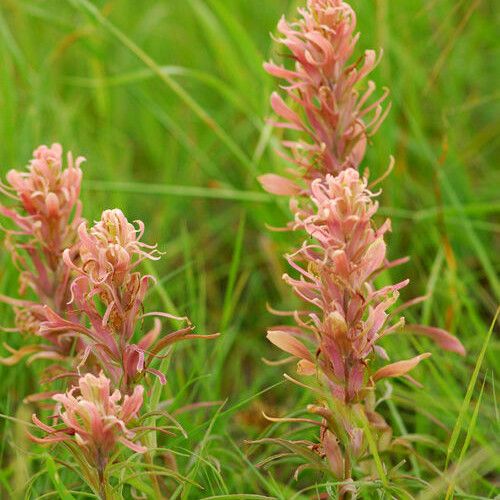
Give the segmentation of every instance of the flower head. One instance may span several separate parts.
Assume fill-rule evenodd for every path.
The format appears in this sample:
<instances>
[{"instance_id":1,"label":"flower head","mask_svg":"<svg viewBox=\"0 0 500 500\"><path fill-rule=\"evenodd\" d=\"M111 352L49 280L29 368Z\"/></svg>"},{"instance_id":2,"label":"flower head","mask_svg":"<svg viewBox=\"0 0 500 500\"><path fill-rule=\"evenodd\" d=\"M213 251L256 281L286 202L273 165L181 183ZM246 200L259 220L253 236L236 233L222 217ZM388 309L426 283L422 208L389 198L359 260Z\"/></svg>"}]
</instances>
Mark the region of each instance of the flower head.
<instances>
[{"instance_id":1,"label":"flower head","mask_svg":"<svg viewBox=\"0 0 500 500\"><path fill-rule=\"evenodd\" d=\"M12 229L6 229L5 245L19 271L19 292L22 297L29 290L37 297L32 300L20 300L0 295L0 300L14 307L17 331L25 334L40 335L40 324L47 320L44 309L47 304L60 315L66 316L68 312L70 270L64 265L62 256L65 249L73 256L77 251L77 227L82 222L79 196L82 174L80 167L85 158L79 157L74 161L70 152L67 156L67 167L63 166L62 145L54 144L50 147L42 145L34 151L33 157L25 171L10 170L7 175L7 185L0 183L0 192L17 203L12 208L0 204L0 214L10 219L16 227ZM25 346L18 351L6 346L12 355L8 358L0 358L0 364L17 362L27 354L31 354L29 360L41 358L62 360L76 347L71 339L50 335L43 338L47 343Z\"/></svg>"},{"instance_id":2,"label":"flower head","mask_svg":"<svg viewBox=\"0 0 500 500\"><path fill-rule=\"evenodd\" d=\"M3 185L1 189L6 195L20 202L23 211L18 212L1 206L1 212L15 222L21 233L29 236L43 247L53 270L58 263L58 258L64 249L72 245L76 234L76 228L81 222L81 205L79 198L82 175L80 165L84 161L84 157L78 157L75 162L70 152L67 157L68 168L63 168L62 149L61 144L53 144L50 148L44 145L36 149L26 171L10 170L7 175L8 186Z\"/></svg>"},{"instance_id":3,"label":"flower head","mask_svg":"<svg viewBox=\"0 0 500 500\"><path fill-rule=\"evenodd\" d=\"M115 286L121 286L127 279L133 269L145 258L155 259L159 258L158 252L152 247L140 241L144 231L144 224L140 221L136 221L138 228L133 226L119 209L104 210L100 220L96 222L92 228L88 229L86 224L82 223L78 229L80 240L80 252L81 266L78 271L89 278L92 283L99 285L106 281Z\"/></svg>"},{"instance_id":4,"label":"flower head","mask_svg":"<svg viewBox=\"0 0 500 500\"><path fill-rule=\"evenodd\" d=\"M373 70L377 63L376 53L369 49L359 61L350 63L359 36L356 32L356 16L351 7L341 0L308 0L307 8L299 9L300 19L292 24L282 18L277 27L282 36L278 41L290 51L294 64L291 70L271 62L264 65L267 72L287 82L284 87L292 104L288 105L276 91L271 97L272 108L282 120L276 126L301 132L308 136L309 141L285 141L283 145L292 152L294 162L300 167L300 175L309 180L328 173L335 174L349 167L357 168L363 159L368 136L375 132L385 117L381 104L387 93L372 103L367 104L375 89L375 84L369 80L363 93L359 93L359 84ZM269 187L270 181L264 177L264 188Z\"/></svg>"},{"instance_id":5,"label":"flower head","mask_svg":"<svg viewBox=\"0 0 500 500\"><path fill-rule=\"evenodd\" d=\"M332 473L338 478L342 478L343 457L339 449L359 459L368 450L366 437L359 422L360 413L370 426L382 452L391 442L392 431L380 414L375 411L374 386L380 380L390 377L405 376L431 353L424 353L409 359L387 364L378 369L372 368L378 358L387 361L389 357L380 343L385 337L398 331L404 326L404 319L389 310L398 298L400 289L407 285L408 280L378 288L373 280L377 274L393 264L387 260L384 235L391 228L388 220L379 227L375 226L374 219L378 206L367 186L367 179L361 176L357 170L349 168L335 176L331 175L313 180L310 187L310 199L296 205L293 227L305 231L308 237L302 246L286 259L298 274L296 278L285 273L284 279L306 305L293 314L297 326L277 326L269 330L268 339L279 348L298 359L297 370L300 375L316 378L319 384L320 402L309 410L323 418L319 446L311 444L310 448L328 459ZM446 349L463 354L463 348L458 340L447 332L425 329L422 333L434 339Z\"/></svg>"},{"instance_id":6,"label":"flower head","mask_svg":"<svg viewBox=\"0 0 500 500\"><path fill-rule=\"evenodd\" d=\"M40 332L45 336L52 335L78 339L83 345L79 353L79 366L86 364L90 355L116 386L126 393L147 373L152 373L165 383L165 375L150 366L173 343L191 338L211 338L217 336L191 335L193 328L186 319L161 312L143 313L143 303L151 277L140 272L136 267L145 259L158 259L160 255L156 248L141 241L144 230L143 222L137 221L137 228L131 224L119 209L103 211L101 218L89 229L84 222L78 229L79 241L79 253L73 256L69 251L64 251L64 260L68 267L78 273L71 285L71 306L82 316L71 320L62 317L54 311L47 309L47 320L40 325ZM187 326L167 335L162 335L160 320L156 321L153 328L133 343L134 334L138 333L138 325L143 326L142 319L148 316L162 317L188 322Z\"/></svg>"},{"instance_id":7,"label":"flower head","mask_svg":"<svg viewBox=\"0 0 500 500\"><path fill-rule=\"evenodd\" d=\"M42 443L50 443L74 440L83 452L89 463L101 470L105 467L109 457L119 442L137 453L144 453L147 449L142 445L134 441L136 434L131 426L137 418L143 403L143 386L136 386L131 395L122 396L119 390L111 391L111 381L101 373L98 377L88 373L79 379L78 386L63 394L57 394L52 397L58 404L57 420L61 420L63 427L57 424L52 427L45 425L33 414L33 422L48 435L41 438L30 436L34 441Z\"/></svg>"},{"instance_id":8,"label":"flower head","mask_svg":"<svg viewBox=\"0 0 500 500\"><path fill-rule=\"evenodd\" d=\"M313 208L308 207L297 211L295 225L305 230L311 238L294 254L288 257L288 261L299 273L299 279L285 275L285 281L292 286L296 294L312 306L314 310L299 317L299 327L314 333L312 339L305 341L313 344L317 353L318 366L335 397L347 402L358 399L366 381L365 374L370 354L375 351L375 343L383 336L389 316L387 310L397 299L399 289L406 285L408 281L376 290L371 282L374 273L382 269L386 261L386 246L382 235L389 228L387 223L377 230L373 226L372 217L377 209L377 203L373 201L373 194L367 190L366 180L354 169L348 169L335 177L328 175L324 180L316 179L311 186ZM316 367L311 355L302 358L298 369L303 373L316 373ZM280 333L270 330L269 339L284 348L290 339L280 327ZM293 337L297 342L305 334L294 331Z\"/></svg>"},{"instance_id":9,"label":"flower head","mask_svg":"<svg viewBox=\"0 0 500 500\"><path fill-rule=\"evenodd\" d=\"M63 257L68 267L76 271L79 276L72 287L74 298L85 293L85 297L79 297L80 301L98 295L107 309L104 321L118 330L125 326L127 330L127 340L133 332L132 326L139 312L146 291L149 278L136 271L137 266L145 259L158 259L160 255L155 246L151 246L141 241L145 225L140 221L136 221L137 228L128 221L120 209L104 210L100 219L89 229L85 222L78 227L79 245L79 252L77 256L73 255L70 250L65 251Z\"/></svg>"}]
</instances>

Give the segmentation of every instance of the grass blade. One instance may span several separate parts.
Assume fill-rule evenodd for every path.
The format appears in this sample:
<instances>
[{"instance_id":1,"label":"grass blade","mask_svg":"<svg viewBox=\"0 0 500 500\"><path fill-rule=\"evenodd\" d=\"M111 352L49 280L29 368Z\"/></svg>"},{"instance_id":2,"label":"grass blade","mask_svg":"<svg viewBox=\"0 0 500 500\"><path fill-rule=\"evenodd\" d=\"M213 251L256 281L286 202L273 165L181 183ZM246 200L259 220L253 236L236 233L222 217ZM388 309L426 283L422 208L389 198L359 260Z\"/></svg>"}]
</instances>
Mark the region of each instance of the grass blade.
<instances>
[{"instance_id":1,"label":"grass blade","mask_svg":"<svg viewBox=\"0 0 500 500\"><path fill-rule=\"evenodd\" d=\"M119 41L158 76L205 124L209 127L243 165L247 167L250 172L254 174L255 170L254 165L243 150L233 140L226 132L193 98L180 84L163 71L161 67L143 50L137 45L124 33L112 23L92 4L87 0L70 0L73 5L79 10L84 12L105 29L110 34Z\"/></svg>"},{"instance_id":2,"label":"grass blade","mask_svg":"<svg viewBox=\"0 0 500 500\"><path fill-rule=\"evenodd\" d=\"M500 306L497 310L488 332L484 340L482 348L476 362L476 364L467 389L462 405L449 442L445 466L447 468L449 464L452 454L455 449L461 430L465 425L465 419L469 406L482 363L499 314L500 312Z\"/></svg>"},{"instance_id":3,"label":"grass blade","mask_svg":"<svg viewBox=\"0 0 500 500\"><path fill-rule=\"evenodd\" d=\"M483 393L486 381L486 378L485 378L482 385L481 390L472 415L470 423L467 429L467 433L458 459L456 465L456 469L459 468L464 458L473 436L474 430L475 430L480 407L481 405ZM447 492L446 496L446 500L447 500L453 497L455 486L455 482L456 474L453 474Z\"/></svg>"},{"instance_id":4,"label":"grass blade","mask_svg":"<svg viewBox=\"0 0 500 500\"><path fill-rule=\"evenodd\" d=\"M244 191L226 188L210 188L195 186L184 186L164 185L133 182L109 181L86 180L85 184L85 188L91 191L98 191L107 192L112 191L126 193L149 195L164 195L185 197L235 201L244 202L250 202L269 203L273 201L271 197L266 193L262 193L254 191Z\"/></svg>"}]
</instances>

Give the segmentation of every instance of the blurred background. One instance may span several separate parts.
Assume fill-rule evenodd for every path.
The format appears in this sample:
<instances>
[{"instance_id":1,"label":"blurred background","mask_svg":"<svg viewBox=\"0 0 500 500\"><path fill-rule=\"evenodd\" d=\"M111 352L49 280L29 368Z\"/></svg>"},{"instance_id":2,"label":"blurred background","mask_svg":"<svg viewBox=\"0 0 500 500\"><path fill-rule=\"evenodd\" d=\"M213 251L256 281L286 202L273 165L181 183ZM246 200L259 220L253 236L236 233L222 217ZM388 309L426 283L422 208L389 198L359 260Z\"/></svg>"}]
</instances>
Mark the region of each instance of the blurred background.
<instances>
[{"instance_id":1,"label":"blurred background","mask_svg":"<svg viewBox=\"0 0 500 500\"><path fill-rule=\"evenodd\" d=\"M287 204L262 192L255 178L261 173L285 171L286 166L275 152L280 136L265 121L270 115L268 97L278 84L265 74L261 64L270 57L279 61L283 55L269 37L282 13L292 18L299 3L286 0L93 0L2 0L0 4L0 163L2 176L11 168L24 168L37 144L58 142L76 155L85 155L83 192L84 214L91 221L105 208L120 207L129 218L146 221L146 241L158 243L165 256L146 270L158 276L159 284L150 293L148 308L188 314L200 333L223 332L219 341L179 344L173 356L164 397L172 401L173 409L195 401L227 401L225 406L181 414L182 422L192 431L188 442L179 438L168 445L185 451L184 466L206 490L189 492L189 498L239 492L284 495L310 483L312 475L289 485L291 466L284 463L270 473L253 467L271 451L242 445L243 440L281 432L264 421L260 412L283 416L303 408L309 399L296 387L282 381L283 367L267 367L260 358L279 359L279 353L265 340L266 327L278 323L265 306L288 309L296 303L280 277L287 270L281 255L299 243L295 234L269 232L266 225L281 226L290 219ZM410 390L404 381L394 383L394 404L383 410L400 434L427 435L431 441L416 446L438 469L442 469L447 443L498 302L499 229L498 110L498 6L487 0L428 0L422 1L354 0L361 37L360 48L384 48L384 57L373 75L380 91L385 85L391 89L392 111L372 143L365 164L376 178L384 172L392 153L397 161L393 174L384 182L380 213L393 218L393 231L389 239L391 259L410 254L411 262L380 279L394 281L409 276L412 284L403 291L403 300L429 292L431 299L408 312L408 319L447 328L463 340L469 353L465 360L443 352L424 340L403 337L386 343L395 360L413 355L416 349L429 349L434 356L414 373L426 388ZM499 421L494 391L495 351L499 341L491 340L479 377L485 392L463 463L470 464L463 476L471 493L488 496L493 490L495 461L489 456ZM1 419L0 489L41 469L35 456L23 455L24 466L16 466L15 457L29 449L14 421ZM40 365L0 369L0 413L27 419L31 411L20 402L36 388ZM13 294L17 275L6 252L1 252L1 292ZM11 326L11 313L1 305L1 326ZM471 426L472 406L460 423L464 431ZM34 491L46 491L43 477L35 482ZM419 471L426 480L437 475ZM479 398L479 382L471 402Z\"/></svg>"}]
</instances>

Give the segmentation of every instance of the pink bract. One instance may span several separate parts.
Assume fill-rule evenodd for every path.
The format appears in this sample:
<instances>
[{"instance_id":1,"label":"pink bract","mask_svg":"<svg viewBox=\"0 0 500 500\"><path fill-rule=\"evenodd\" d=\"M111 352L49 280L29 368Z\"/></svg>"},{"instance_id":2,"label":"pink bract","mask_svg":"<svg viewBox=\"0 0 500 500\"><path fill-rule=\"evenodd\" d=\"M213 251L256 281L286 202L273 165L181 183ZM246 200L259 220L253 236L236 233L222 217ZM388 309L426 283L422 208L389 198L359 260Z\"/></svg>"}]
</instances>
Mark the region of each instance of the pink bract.
<instances>
[{"instance_id":1,"label":"pink bract","mask_svg":"<svg viewBox=\"0 0 500 500\"><path fill-rule=\"evenodd\" d=\"M32 420L47 435L41 438L30 435L31 440L41 443L50 443L74 441L83 452L88 462L99 470L103 470L110 456L115 450L118 442L138 453L144 453L148 448L135 441L136 435L131 425L137 417L143 403L143 386L136 386L131 395L126 395L122 398L121 392L117 390L111 391L111 381L102 374L97 376L87 374L79 379L78 386L72 388L68 392L54 395L53 399L58 403L57 408L56 423L51 427L41 422L34 414ZM60 419L62 426L58 423Z\"/></svg>"},{"instance_id":2,"label":"pink bract","mask_svg":"<svg viewBox=\"0 0 500 500\"><path fill-rule=\"evenodd\" d=\"M62 256L65 249L73 256L77 251L77 227L82 223L80 193L82 174L80 166L85 158L79 157L74 161L71 153L67 153L67 167L63 166L63 152L60 143L48 147L43 145L36 149L26 171L10 170L7 175L8 184L0 184L0 192L16 203L11 208L0 204L0 214L11 220L15 227L6 231L5 245L19 271L20 295L25 295L29 289L38 298L34 300L16 299L2 295L0 299L13 307L16 319L16 330L23 334L40 335L40 324L47 319L44 306L48 305L60 315L72 316L68 310L70 271L63 262ZM18 351L6 346L11 353L9 358L0 358L0 363L13 364L28 354L31 361L40 358L58 360L63 359L76 347L71 339L43 335L42 343L23 347Z\"/></svg>"},{"instance_id":3,"label":"pink bract","mask_svg":"<svg viewBox=\"0 0 500 500\"><path fill-rule=\"evenodd\" d=\"M308 180L328 174L335 174L347 168L358 168L364 156L368 137L378 129L389 109L384 112L381 105L387 96L387 92L371 103L370 99L375 90L375 84L371 81L366 82L364 91L360 91L360 84L377 65L377 54L372 50L367 50L362 58L357 61L352 58L359 35L356 31L356 16L351 7L341 0L308 0L307 8L299 9L300 19L290 24L282 17L277 27L282 36L276 41L288 48L294 65L289 69L271 62L263 65L268 73L285 81L284 89L289 97L289 104L276 92L271 95L271 107L281 119L275 126L300 132L309 139L285 141L284 145L291 153L290 160L299 167L300 175Z\"/></svg>"}]
</instances>

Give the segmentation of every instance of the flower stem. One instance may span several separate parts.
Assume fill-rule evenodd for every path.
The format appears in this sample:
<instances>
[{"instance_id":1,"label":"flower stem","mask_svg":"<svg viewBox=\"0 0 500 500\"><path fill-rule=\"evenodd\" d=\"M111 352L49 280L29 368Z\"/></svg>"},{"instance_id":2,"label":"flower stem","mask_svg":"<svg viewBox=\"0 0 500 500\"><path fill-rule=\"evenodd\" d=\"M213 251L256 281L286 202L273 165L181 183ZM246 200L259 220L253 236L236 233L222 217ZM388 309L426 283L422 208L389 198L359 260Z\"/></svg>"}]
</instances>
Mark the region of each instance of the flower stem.
<instances>
[{"instance_id":1,"label":"flower stem","mask_svg":"<svg viewBox=\"0 0 500 500\"><path fill-rule=\"evenodd\" d=\"M152 472L150 476L151 478L153 488L155 492L156 497L158 500L162 500L164 498L162 494L158 480L158 476ZM145 460L148 465L154 465L153 457L151 451L147 451L144 456Z\"/></svg>"}]
</instances>

